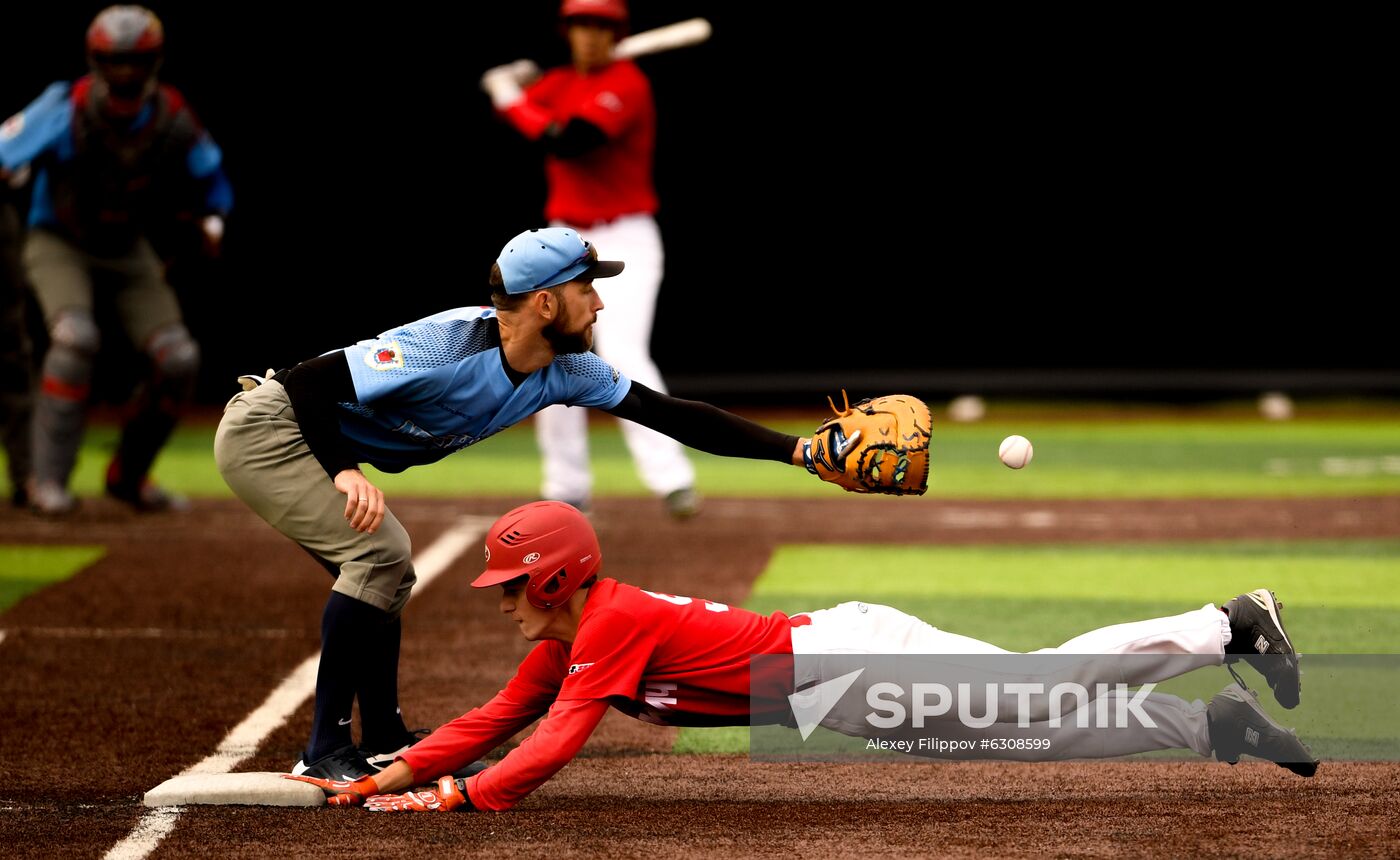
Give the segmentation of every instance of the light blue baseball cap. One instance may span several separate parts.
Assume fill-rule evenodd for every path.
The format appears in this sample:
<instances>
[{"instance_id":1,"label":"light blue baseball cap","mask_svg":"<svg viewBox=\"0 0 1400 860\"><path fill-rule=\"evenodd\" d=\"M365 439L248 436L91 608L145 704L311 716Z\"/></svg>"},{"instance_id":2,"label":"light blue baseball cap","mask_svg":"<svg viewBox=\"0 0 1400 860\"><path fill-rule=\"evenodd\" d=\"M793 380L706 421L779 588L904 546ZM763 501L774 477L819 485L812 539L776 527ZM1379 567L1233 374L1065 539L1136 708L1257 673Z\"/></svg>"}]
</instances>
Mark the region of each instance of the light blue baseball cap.
<instances>
[{"instance_id":1,"label":"light blue baseball cap","mask_svg":"<svg viewBox=\"0 0 1400 860\"><path fill-rule=\"evenodd\" d=\"M515 295L555 286L574 280L588 280L615 276L624 270L624 262L598 260L596 249L571 228L551 227L528 230L516 236L506 244L497 260L506 293Z\"/></svg>"}]
</instances>

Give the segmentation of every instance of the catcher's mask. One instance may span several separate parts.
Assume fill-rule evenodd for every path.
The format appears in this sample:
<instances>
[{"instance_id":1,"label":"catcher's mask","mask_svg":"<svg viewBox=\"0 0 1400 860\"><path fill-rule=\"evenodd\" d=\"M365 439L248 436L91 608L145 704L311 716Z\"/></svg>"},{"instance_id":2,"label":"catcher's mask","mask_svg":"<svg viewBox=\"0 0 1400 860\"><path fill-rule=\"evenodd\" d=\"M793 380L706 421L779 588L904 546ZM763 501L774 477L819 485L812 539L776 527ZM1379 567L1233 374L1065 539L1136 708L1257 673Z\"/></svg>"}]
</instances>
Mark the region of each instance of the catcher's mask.
<instances>
[{"instance_id":1,"label":"catcher's mask","mask_svg":"<svg viewBox=\"0 0 1400 860\"><path fill-rule=\"evenodd\" d=\"M157 88L157 73L163 56L164 34L160 19L148 9L133 5L119 5L106 8L95 17L86 34L87 56L105 112L113 116L126 118L135 117Z\"/></svg>"},{"instance_id":2,"label":"catcher's mask","mask_svg":"<svg viewBox=\"0 0 1400 860\"><path fill-rule=\"evenodd\" d=\"M525 595L530 604L541 609L550 609L562 605L586 582L595 576L601 565L601 552L597 536L587 518L571 505L556 501L538 501L514 509L501 517L491 526L486 535L486 570L471 583L474 588L486 588L528 576Z\"/></svg>"}]
</instances>

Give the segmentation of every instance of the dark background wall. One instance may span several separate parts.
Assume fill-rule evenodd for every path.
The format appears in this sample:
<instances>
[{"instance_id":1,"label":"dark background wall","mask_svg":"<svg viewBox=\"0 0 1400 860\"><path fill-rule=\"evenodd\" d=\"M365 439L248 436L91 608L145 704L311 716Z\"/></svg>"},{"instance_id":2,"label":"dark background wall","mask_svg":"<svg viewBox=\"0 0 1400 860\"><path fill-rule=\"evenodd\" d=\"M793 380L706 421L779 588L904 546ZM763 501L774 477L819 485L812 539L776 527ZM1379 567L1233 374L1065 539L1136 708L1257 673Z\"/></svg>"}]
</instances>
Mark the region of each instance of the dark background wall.
<instances>
[{"instance_id":1,"label":"dark background wall","mask_svg":"<svg viewBox=\"0 0 1400 860\"><path fill-rule=\"evenodd\" d=\"M1308 23L1163 18L1164 12L1064 13L912 11L901 3L820 12L815 4L634 1L634 30L703 14L716 28L707 45L641 60L656 89L660 121L657 170L669 264L655 334L655 356L679 392L724 399L801 397L836 386L909 388L933 395L969 390L1162 396L1250 392L1260 387L1367 392L1400 390L1393 320L1394 272L1373 266L1381 228L1363 204L1373 185L1370 119L1334 88L1336 46ZM180 285L192 325L207 351L202 397L218 402L237 373L287 364L447 307L486 302L485 275L501 244L519 230L540 224L544 190L539 155L496 119L476 82L485 67L527 56L547 66L567 60L550 0L443 7L408 3L349 12L339 4L154 3L169 35L164 78L182 88L223 148L238 200L220 266L187 269ZM12 4L0 25L0 114L20 109L50 81L83 73L82 32L102 3Z\"/></svg>"}]
</instances>

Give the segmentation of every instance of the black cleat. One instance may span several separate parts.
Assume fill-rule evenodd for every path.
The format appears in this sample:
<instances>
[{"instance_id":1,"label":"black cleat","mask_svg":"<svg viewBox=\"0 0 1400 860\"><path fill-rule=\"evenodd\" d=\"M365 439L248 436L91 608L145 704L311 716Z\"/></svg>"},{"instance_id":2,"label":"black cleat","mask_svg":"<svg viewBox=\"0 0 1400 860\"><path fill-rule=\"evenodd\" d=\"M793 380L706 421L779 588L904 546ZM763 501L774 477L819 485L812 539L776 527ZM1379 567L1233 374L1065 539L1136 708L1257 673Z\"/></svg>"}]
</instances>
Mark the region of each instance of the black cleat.
<instances>
[{"instance_id":1,"label":"black cleat","mask_svg":"<svg viewBox=\"0 0 1400 860\"><path fill-rule=\"evenodd\" d=\"M357 750L375 772L381 771L393 763L397 757L405 752L418 742L431 733L430 729L424 728L411 731L398 745L391 745L391 750L384 752L377 752L371 749L362 747Z\"/></svg>"},{"instance_id":2,"label":"black cleat","mask_svg":"<svg viewBox=\"0 0 1400 860\"><path fill-rule=\"evenodd\" d=\"M376 774L379 770L372 767L353 745L347 745L308 764L304 760L297 762L290 773L294 775L302 775L336 781L353 781Z\"/></svg>"},{"instance_id":3,"label":"black cleat","mask_svg":"<svg viewBox=\"0 0 1400 860\"><path fill-rule=\"evenodd\" d=\"M27 488L26 498L32 512L43 517L61 518L71 514L78 508L78 500L64 487L53 481L37 481Z\"/></svg>"},{"instance_id":4,"label":"black cleat","mask_svg":"<svg viewBox=\"0 0 1400 860\"><path fill-rule=\"evenodd\" d=\"M1216 759L1233 765L1245 754L1271 761L1303 777L1311 777L1316 773L1318 761L1293 730L1285 728L1271 719L1257 702L1257 694L1236 683L1232 683L1210 700L1207 710L1210 742Z\"/></svg>"},{"instance_id":5,"label":"black cleat","mask_svg":"<svg viewBox=\"0 0 1400 860\"><path fill-rule=\"evenodd\" d=\"M166 490L147 480L136 486L131 486L108 483L105 489L108 496L124 503L141 513L178 512L188 512L191 507L189 500L183 496Z\"/></svg>"},{"instance_id":6,"label":"black cleat","mask_svg":"<svg viewBox=\"0 0 1400 860\"><path fill-rule=\"evenodd\" d=\"M1225 604L1231 627L1232 639L1226 650L1228 664L1242 656L1264 676L1280 705L1290 709L1298 706L1300 699L1300 677L1298 656L1287 635L1281 620L1282 605L1270 590L1261 589L1239 596Z\"/></svg>"},{"instance_id":7,"label":"black cleat","mask_svg":"<svg viewBox=\"0 0 1400 860\"><path fill-rule=\"evenodd\" d=\"M357 750L375 772L381 771L393 763L397 757L407 751L415 744L430 734L431 730L425 728L412 731L408 738L404 739L403 745L391 752L381 753L376 753L364 748ZM475 761L464 766L453 773L454 778L464 780L479 773L487 768L488 764L483 761Z\"/></svg>"}]
</instances>

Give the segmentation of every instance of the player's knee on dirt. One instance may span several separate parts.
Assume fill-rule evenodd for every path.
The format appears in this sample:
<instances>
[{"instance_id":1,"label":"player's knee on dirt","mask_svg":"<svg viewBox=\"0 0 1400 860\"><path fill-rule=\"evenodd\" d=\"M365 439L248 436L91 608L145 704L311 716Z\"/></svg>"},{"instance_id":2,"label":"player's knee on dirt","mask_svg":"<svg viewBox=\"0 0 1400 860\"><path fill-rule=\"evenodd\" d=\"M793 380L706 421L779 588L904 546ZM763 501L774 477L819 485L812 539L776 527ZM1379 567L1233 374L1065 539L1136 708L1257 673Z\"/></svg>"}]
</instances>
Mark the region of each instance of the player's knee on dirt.
<instances>
[{"instance_id":1,"label":"player's knee on dirt","mask_svg":"<svg viewBox=\"0 0 1400 860\"><path fill-rule=\"evenodd\" d=\"M200 351L198 345L183 324L174 324L158 330L148 341L146 351L158 376L167 379L191 379L197 374L200 363Z\"/></svg>"},{"instance_id":2,"label":"player's knee on dirt","mask_svg":"<svg viewBox=\"0 0 1400 860\"><path fill-rule=\"evenodd\" d=\"M58 389L66 388L70 390L86 387L91 379L94 359L99 349L101 340L100 331L90 312L83 310L68 310L60 313L50 330L50 346L44 360L42 372L46 382L45 391L51 393Z\"/></svg>"}]
</instances>

